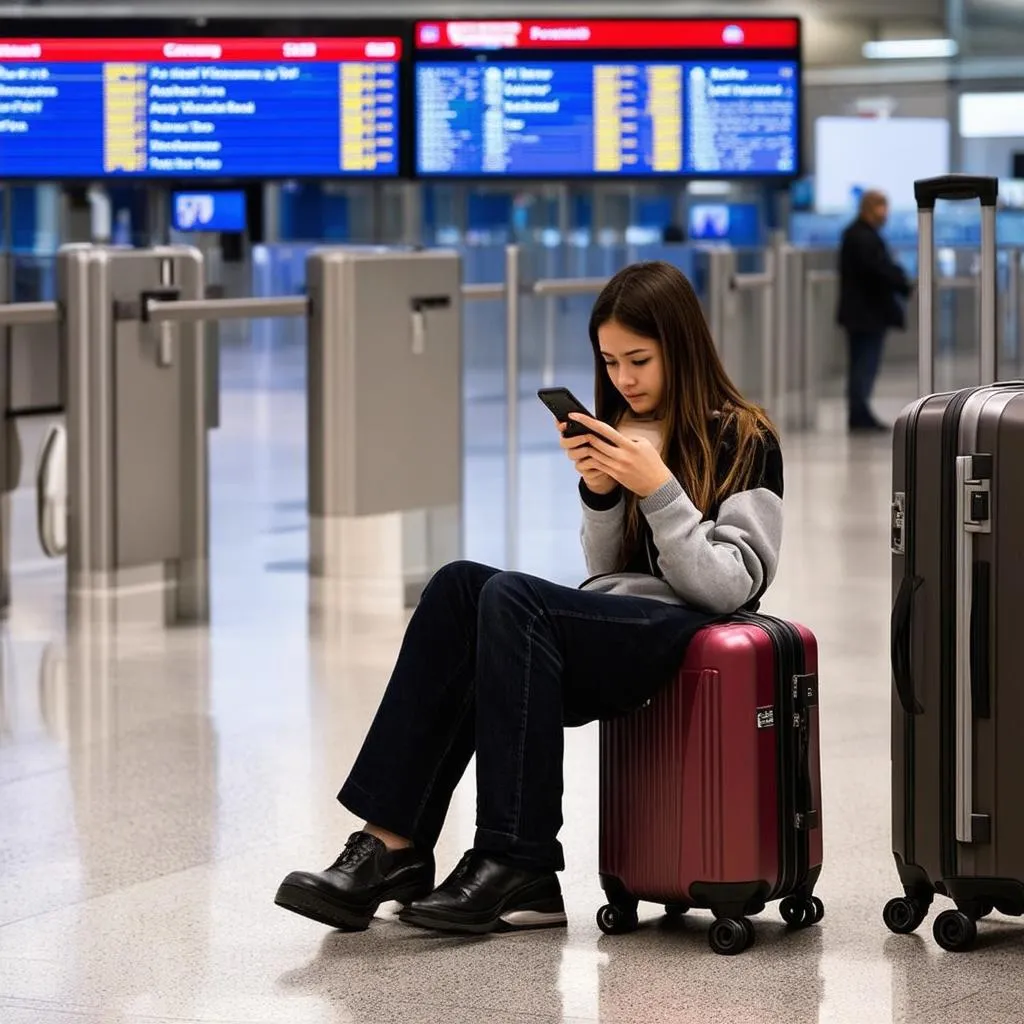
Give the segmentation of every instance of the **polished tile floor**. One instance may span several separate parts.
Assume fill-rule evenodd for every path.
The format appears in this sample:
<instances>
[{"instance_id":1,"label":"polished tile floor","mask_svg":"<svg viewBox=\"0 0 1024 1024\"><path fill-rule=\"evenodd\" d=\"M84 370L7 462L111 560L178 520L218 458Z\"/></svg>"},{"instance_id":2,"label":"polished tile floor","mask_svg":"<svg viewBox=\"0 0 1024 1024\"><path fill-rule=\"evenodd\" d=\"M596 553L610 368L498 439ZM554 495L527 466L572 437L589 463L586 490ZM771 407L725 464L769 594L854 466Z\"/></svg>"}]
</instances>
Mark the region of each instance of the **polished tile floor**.
<instances>
[{"instance_id":1,"label":"polished tile floor","mask_svg":"<svg viewBox=\"0 0 1024 1024\"><path fill-rule=\"evenodd\" d=\"M757 922L758 944L742 958L719 958L708 949L704 914L667 926L654 907L642 908L642 927L630 937L606 938L598 931L596 728L571 733L566 758L567 932L462 941L404 929L386 912L366 935L339 935L274 907L273 893L284 872L330 863L355 824L333 799L387 680L406 616L393 606L310 586L305 575L304 408L296 387L225 389L222 428L213 436L213 623L209 629L92 631L70 637L63 626L62 569L25 558L16 577L13 608L0 636L0 1020L7 1024L124 1024L141 1022L505 1024L509 1022L785 1022L789 1024L943 1024L1020 1021L1019 978L1024 962L1024 926L997 918L984 924L978 951L956 958L937 950L928 932L897 939L881 923L880 908L897 890L888 841L888 448L886 439L850 441L836 426L837 409L825 410L819 433L787 438L787 530L782 568L767 608L811 625L821 640L826 859L820 890L828 912L820 927L787 935L773 907ZM571 582L581 574L572 470L543 446L538 421L524 411L524 432L539 431L522 458L522 567ZM500 437L486 434L501 412L483 405L468 410L476 423L467 458L467 554L489 562L503 559ZM438 854L442 869L453 863L473 834L474 792L468 777L457 796ZM30 498L18 495L14 529L31 530ZM905 395L892 384L883 410L893 415Z\"/></svg>"}]
</instances>

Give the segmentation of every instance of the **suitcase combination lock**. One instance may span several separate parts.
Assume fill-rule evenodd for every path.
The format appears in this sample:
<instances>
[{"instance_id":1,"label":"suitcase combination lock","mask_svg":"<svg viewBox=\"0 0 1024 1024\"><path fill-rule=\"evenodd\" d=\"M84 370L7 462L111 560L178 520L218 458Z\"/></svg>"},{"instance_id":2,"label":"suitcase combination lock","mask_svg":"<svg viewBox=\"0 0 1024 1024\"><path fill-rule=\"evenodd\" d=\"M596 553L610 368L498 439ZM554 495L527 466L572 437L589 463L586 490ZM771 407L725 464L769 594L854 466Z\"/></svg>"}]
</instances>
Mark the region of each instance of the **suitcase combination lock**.
<instances>
[{"instance_id":1,"label":"suitcase combination lock","mask_svg":"<svg viewBox=\"0 0 1024 1024\"><path fill-rule=\"evenodd\" d=\"M891 508L891 551L895 554L905 554L906 509L906 499L905 492L894 492Z\"/></svg>"},{"instance_id":2,"label":"suitcase combination lock","mask_svg":"<svg viewBox=\"0 0 1024 1024\"><path fill-rule=\"evenodd\" d=\"M991 533L991 479L980 475L976 466L967 466L967 478L964 482L964 515L963 528L970 533ZM982 472L986 467L982 466Z\"/></svg>"}]
</instances>

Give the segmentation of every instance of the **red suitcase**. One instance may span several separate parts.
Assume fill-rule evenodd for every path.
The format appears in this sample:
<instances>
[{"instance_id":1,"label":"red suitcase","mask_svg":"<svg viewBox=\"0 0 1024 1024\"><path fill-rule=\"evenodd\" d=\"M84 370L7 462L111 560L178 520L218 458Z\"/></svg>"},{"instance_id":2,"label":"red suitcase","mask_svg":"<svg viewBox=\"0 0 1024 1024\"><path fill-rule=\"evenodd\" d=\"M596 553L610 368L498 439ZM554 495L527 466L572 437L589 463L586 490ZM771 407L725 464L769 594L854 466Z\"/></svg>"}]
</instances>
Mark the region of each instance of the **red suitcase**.
<instances>
[{"instance_id":1,"label":"red suitcase","mask_svg":"<svg viewBox=\"0 0 1024 1024\"><path fill-rule=\"evenodd\" d=\"M609 901L598 913L598 926L609 935L634 930L639 900L664 904L670 916L695 908L711 909L715 917L708 937L716 953L736 955L752 945L755 933L747 916L760 913L770 901L781 900L781 917L794 928L818 923L825 907L813 893L823 860L816 639L809 630L763 614L737 616L695 634L677 680L637 713L600 724L600 882Z\"/></svg>"}]
</instances>

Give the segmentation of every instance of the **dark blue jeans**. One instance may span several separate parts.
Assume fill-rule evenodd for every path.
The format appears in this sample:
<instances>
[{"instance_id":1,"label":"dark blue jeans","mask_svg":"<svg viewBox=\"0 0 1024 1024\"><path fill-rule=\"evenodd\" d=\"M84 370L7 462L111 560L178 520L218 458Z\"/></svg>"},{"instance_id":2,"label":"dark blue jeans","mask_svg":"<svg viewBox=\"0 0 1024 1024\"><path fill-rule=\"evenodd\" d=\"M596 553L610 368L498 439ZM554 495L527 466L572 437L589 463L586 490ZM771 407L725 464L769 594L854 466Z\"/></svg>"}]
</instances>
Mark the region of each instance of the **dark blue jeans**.
<instances>
[{"instance_id":1,"label":"dark blue jeans","mask_svg":"<svg viewBox=\"0 0 1024 1024\"><path fill-rule=\"evenodd\" d=\"M870 406L870 400L881 364L885 338L884 332L850 332L848 336L849 358L848 385L848 423L851 428L869 427L878 422Z\"/></svg>"},{"instance_id":2,"label":"dark blue jeans","mask_svg":"<svg viewBox=\"0 0 1024 1024\"><path fill-rule=\"evenodd\" d=\"M475 752L478 797L475 847L524 866L559 870L565 865L557 835L561 827L563 729L635 711L675 676L692 635L715 617L653 600L585 592L521 574L506 572L468 562L455 562L441 569L429 583L410 621L391 679L353 768L337 799L354 814L430 849L437 842L454 790Z\"/></svg>"}]
</instances>

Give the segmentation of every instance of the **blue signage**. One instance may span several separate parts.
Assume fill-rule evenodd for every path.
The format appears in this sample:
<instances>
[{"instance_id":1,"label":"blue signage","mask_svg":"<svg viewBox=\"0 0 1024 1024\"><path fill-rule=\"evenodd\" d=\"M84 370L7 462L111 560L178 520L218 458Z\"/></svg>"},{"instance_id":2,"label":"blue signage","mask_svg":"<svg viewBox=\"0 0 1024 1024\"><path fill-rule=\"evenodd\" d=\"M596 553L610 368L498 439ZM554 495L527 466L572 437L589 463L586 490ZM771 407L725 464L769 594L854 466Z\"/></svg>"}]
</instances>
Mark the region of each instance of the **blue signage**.
<instances>
[{"instance_id":1,"label":"blue signage","mask_svg":"<svg viewBox=\"0 0 1024 1024\"><path fill-rule=\"evenodd\" d=\"M102 39L0 39L0 178L187 178L396 177L399 173L399 87L400 39Z\"/></svg>"},{"instance_id":2,"label":"blue signage","mask_svg":"<svg viewBox=\"0 0 1024 1024\"><path fill-rule=\"evenodd\" d=\"M415 173L426 178L532 177L729 178L789 179L800 170L800 26L791 19L735 23L713 20L540 22L509 20L423 23L417 27L413 82L416 120Z\"/></svg>"},{"instance_id":3,"label":"blue signage","mask_svg":"<svg viewBox=\"0 0 1024 1024\"><path fill-rule=\"evenodd\" d=\"M181 232L243 232L246 227L246 197L243 191L227 191L223 192L179 192L172 195L172 222L174 230Z\"/></svg>"},{"instance_id":4,"label":"blue signage","mask_svg":"<svg viewBox=\"0 0 1024 1024\"><path fill-rule=\"evenodd\" d=\"M738 247L755 247L762 244L759 211L757 204L729 203L701 203L690 206L689 219L689 237L691 241L719 242Z\"/></svg>"}]
</instances>

